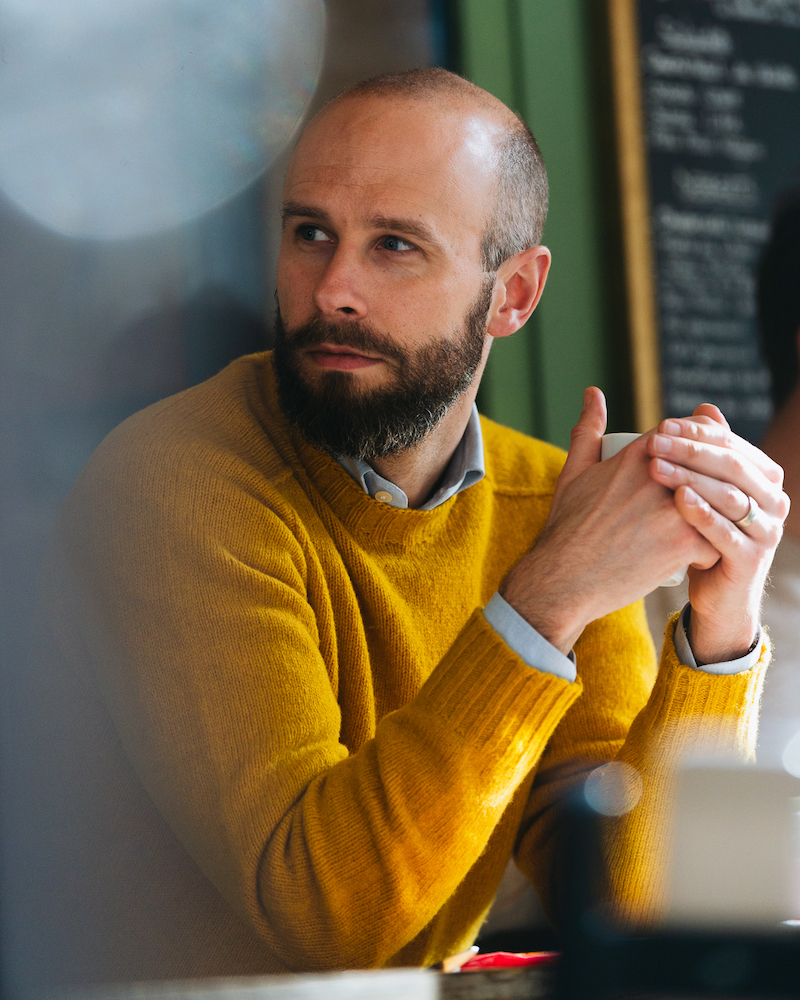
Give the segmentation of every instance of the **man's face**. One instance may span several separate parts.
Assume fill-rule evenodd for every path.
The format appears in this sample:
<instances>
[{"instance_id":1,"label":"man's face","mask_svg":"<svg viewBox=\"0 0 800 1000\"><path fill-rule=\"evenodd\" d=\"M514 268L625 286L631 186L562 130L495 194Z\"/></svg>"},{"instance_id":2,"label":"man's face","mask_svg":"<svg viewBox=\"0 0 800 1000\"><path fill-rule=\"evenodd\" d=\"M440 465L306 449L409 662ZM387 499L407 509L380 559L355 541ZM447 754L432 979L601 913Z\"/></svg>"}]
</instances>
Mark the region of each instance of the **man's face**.
<instances>
[{"instance_id":1,"label":"man's face","mask_svg":"<svg viewBox=\"0 0 800 1000\"><path fill-rule=\"evenodd\" d=\"M466 318L459 338L443 337L412 350L398 347L390 337L358 323L332 324L319 317L288 334L278 310L274 357L282 411L309 439L332 453L367 460L381 458L417 444L434 428L457 399L468 391L483 359L487 312L491 298L492 284L488 281ZM305 352L327 351L346 346L347 352L339 356L346 365L359 357L359 352L369 352L390 361L394 370L390 384L374 388L359 386L348 370L330 369L318 383L307 383L301 370Z\"/></svg>"},{"instance_id":2,"label":"man's face","mask_svg":"<svg viewBox=\"0 0 800 1000\"><path fill-rule=\"evenodd\" d=\"M322 425L338 412L340 424L353 419L384 425L388 419L428 423L417 428L417 439L429 429L481 371L488 348L485 326L492 285L481 267L480 242L494 198L494 153L492 129L481 120L425 103L361 97L340 102L315 121L304 134L291 161L284 191L284 229L278 268L279 327L275 354L285 407L301 426L313 420L315 404L324 405L315 424ZM360 457L376 457L416 442L407 434L363 444ZM312 433L311 437L332 450L346 451Z\"/></svg>"}]
</instances>

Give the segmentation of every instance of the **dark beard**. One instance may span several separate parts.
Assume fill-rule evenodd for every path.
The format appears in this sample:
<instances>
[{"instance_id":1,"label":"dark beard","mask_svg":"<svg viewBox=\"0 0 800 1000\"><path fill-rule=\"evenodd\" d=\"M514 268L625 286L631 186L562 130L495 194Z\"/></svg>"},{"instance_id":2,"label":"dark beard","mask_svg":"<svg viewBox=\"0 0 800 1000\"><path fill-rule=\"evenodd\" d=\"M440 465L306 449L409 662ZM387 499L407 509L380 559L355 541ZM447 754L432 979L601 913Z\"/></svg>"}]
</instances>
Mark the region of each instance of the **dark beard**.
<instances>
[{"instance_id":1,"label":"dark beard","mask_svg":"<svg viewBox=\"0 0 800 1000\"><path fill-rule=\"evenodd\" d=\"M274 358L280 406L287 418L312 443L333 454L365 460L381 458L418 444L440 421L452 405L470 387L482 357L488 309L491 302L492 283L487 281L466 317L461 336L455 340L434 342L410 352L398 347L392 339L360 322L330 323L319 318L288 332L277 310ZM321 371L314 385L307 384L299 370L300 349L313 347L325 342L381 355L396 370L393 382L385 387L363 391L354 388L355 379L346 371Z\"/></svg>"}]
</instances>

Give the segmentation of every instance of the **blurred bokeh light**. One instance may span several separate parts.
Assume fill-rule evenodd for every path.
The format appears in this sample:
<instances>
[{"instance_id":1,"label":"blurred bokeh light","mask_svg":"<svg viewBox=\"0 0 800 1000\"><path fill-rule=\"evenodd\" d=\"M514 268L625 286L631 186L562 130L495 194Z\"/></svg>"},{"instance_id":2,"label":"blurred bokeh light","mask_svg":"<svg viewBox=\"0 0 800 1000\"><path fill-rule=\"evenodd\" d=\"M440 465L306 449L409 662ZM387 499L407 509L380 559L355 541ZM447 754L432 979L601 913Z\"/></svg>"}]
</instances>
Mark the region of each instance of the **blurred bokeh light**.
<instances>
[{"instance_id":1,"label":"blurred bokeh light","mask_svg":"<svg viewBox=\"0 0 800 1000\"><path fill-rule=\"evenodd\" d=\"M783 751L782 758L783 766L787 772L795 777L800 778L800 730L788 741Z\"/></svg>"},{"instance_id":2,"label":"blurred bokeh light","mask_svg":"<svg viewBox=\"0 0 800 1000\"><path fill-rule=\"evenodd\" d=\"M621 816L631 811L640 801L643 790L643 781L639 772L632 766L623 762L613 761L593 770L587 778L584 787L584 795L588 804L595 812L608 817Z\"/></svg>"},{"instance_id":3,"label":"blurred bokeh light","mask_svg":"<svg viewBox=\"0 0 800 1000\"><path fill-rule=\"evenodd\" d=\"M286 146L314 95L324 51L325 9L321 0L32 0L5 0L0 13L0 188L19 208L47 227L64 234L105 239L147 235L189 221L227 201L253 182Z\"/></svg>"}]
</instances>

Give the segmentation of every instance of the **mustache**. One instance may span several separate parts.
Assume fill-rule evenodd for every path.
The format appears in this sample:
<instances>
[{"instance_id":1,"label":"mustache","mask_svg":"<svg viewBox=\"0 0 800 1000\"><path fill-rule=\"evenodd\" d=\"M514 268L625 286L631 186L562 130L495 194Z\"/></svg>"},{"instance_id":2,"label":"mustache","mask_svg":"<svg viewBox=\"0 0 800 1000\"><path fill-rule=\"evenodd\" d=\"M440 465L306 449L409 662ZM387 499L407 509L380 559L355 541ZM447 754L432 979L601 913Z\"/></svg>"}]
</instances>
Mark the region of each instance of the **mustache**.
<instances>
[{"instance_id":1,"label":"mustache","mask_svg":"<svg viewBox=\"0 0 800 1000\"><path fill-rule=\"evenodd\" d=\"M377 354L395 361L401 365L407 365L407 353L395 344L390 337L359 321L343 321L335 324L317 317L299 327L289 330L285 326L278 312L277 327L280 335L286 345L294 349L312 349L326 343L349 348L371 354Z\"/></svg>"}]
</instances>

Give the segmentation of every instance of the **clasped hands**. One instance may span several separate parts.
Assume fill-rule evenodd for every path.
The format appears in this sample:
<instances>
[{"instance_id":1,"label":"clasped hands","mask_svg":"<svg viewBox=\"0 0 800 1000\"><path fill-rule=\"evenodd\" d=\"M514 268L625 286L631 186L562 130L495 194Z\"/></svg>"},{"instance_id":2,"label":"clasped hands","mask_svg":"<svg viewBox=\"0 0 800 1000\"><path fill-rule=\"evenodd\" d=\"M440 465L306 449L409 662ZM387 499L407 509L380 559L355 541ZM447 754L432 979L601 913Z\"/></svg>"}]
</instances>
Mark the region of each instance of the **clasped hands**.
<instances>
[{"instance_id":1,"label":"clasped hands","mask_svg":"<svg viewBox=\"0 0 800 1000\"><path fill-rule=\"evenodd\" d=\"M549 516L533 548L513 567L501 585L500 594L554 646L568 653L587 624L646 595L681 567L689 564L689 596L692 609L689 640L698 663L723 662L746 654L757 634L764 583L789 510L789 499L782 488L783 469L757 448L733 433L718 407L704 403L688 418L666 420L605 462L600 462L601 439L606 427L605 399L599 388L586 389L583 412L573 432L569 453L555 491ZM754 515L748 524L735 523Z\"/></svg>"}]
</instances>

